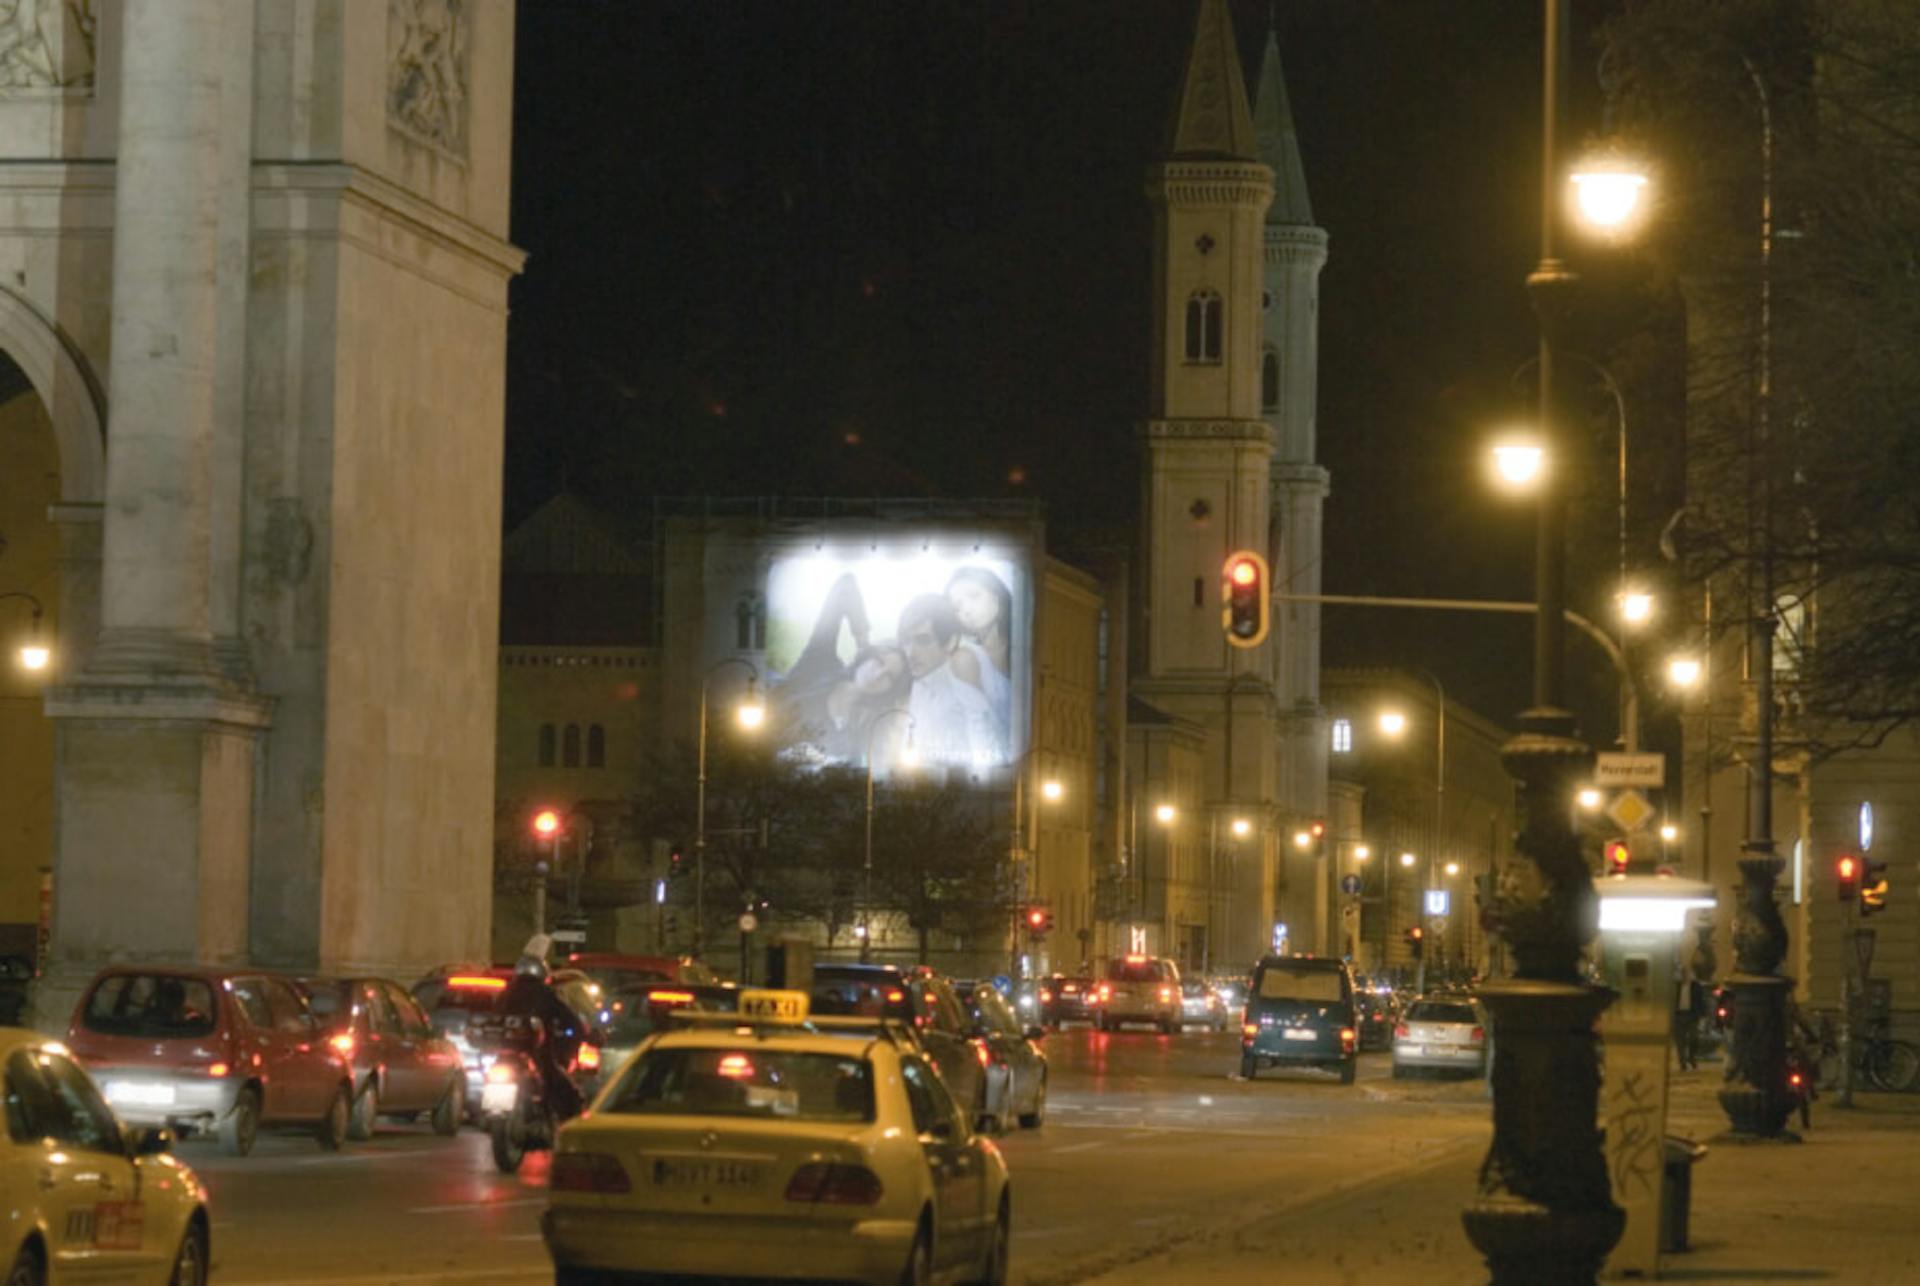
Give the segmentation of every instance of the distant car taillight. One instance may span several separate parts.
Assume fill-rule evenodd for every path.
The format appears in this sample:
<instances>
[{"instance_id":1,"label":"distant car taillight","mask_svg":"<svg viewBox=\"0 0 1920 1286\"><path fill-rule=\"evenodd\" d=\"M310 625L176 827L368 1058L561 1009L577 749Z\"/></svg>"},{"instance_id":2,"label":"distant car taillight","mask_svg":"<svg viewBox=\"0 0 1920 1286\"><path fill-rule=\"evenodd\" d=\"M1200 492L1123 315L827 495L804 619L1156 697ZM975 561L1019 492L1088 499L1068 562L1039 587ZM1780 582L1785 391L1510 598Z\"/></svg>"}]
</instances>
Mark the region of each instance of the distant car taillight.
<instances>
[{"instance_id":1,"label":"distant car taillight","mask_svg":"<svg viewBox=\"0 0 1920 1286\"><path fill-rule=\"evenodd\" d=\"M1107 984L1103 983L1098 987L1097 999L1101 1001L1110 1000L1112 994L1111 987Z\"/></svg>"},{"instance_id":2,"label":"distant car taillight","mask_svg":"<svg viewBox=\"0 0 1920 1286\"><path fill-rule=\"evenodd\" d=\"M229 1064L225 1062L216 1062L207 1067L207 1074L214 1078L225 1078L231 1070Z\"/></svg>"},{"instance_id":3,"label":"distant car taillight","mask_svg":"<svg viewBox=\"0 0 1920 1286\"><path fill-rule=\"evenodd\" d=\"M356 1045L355 1036L350 1032L342 1032L332 1036L328 1041L332 1048L345 1057L352 1058Z\"/></svg>"},{"instance_id":4,"label":"distant car taillight","mask_svg":"<svg viewBox=\"0 0 1920 1286\"><path fill-rule=\"evenodd\" d=\"M1342 1046L1344 1051L1350 1052L1354 1049L1357 1039L1357 1031L1352 1028L1342 1028L1339 1033Z\"/></svg>"},{"instance_id":5,"label":"distant car taillight","mask_svg":"<svg viewBox=\"0 0 1920 1286\"><path fill-rule=\"evenodd\" d=\"M584 1152L560 1152L554 1156L550 1171L550 1188L555 1191L566 1191L600 1193L626 1193L631 1191L631 1181L618 1159L610 1155Z\"/></svg>"},{"instance_id":6,"label":"distant car taillight","mask_svg":"<svg viewBox=\"0 0 1920 1286\"><path fill-rule=\"evenodd\" d=\"M811 1162L798 1167L786 1188L785 1197L789 1201L839 1205L873 1205L879 1202L883 1193L883 1186L878 1175L863 1166L821 1162Z\"/></svg>"},{"instance_id":7,"label":"distant car taillight","mask_svg":"<svg viewBox=\"0 0 1920 1286\"><path fill-rule=\"evenodd\" d=\"M1161 987L1159 990L1159 997L1163 1002L1172 1000L1173 995L1171 987Z\"/></svg>"},{"instance_id":8,"label":"distant car taillight","mask_svg":"<svg viewBox=\"0 0 1920 1286\"><path fill-rule=\"evenodd\" d=\"M1469 1039L1470 1043L1479 1044L1484 1043L1485 1037L1485 1031L1483 1027L1475 1026L1471 1031Z\"/></svg>"},{"instance_id":9,"label":"distant car taillight","mask_svg":"<svg viewBox=\"0 0 1920 1286\"><path fill-rule=\"evenodd\" d=\"M1042 1003L1048 1003L1052 1001L1053 997L1053 993L1049 989L1042 988L1039 992L1039 998Z\"/></svg>"},{"instance_id":10,"label":"distant car taillight","mask_svg":"<svg viewBox=\"0 0 1920 1286\"><path fill-rule=\"evenodd\" d=\"M516 1078L515 1071L511 1064L496 1061L487 1067L485 1077L486 1081L493 1084L504 1084L513 1082Z\"/></svg>"},{"instance_id":11,"label":"distant car taillight","mask_svg":"<svg viewBox=\"0 0 1920 1286\"><path fill-rule=\"evenodd\" d=\"M1396 1039L1405 1039L1409 1037L1409 1027L1405 1024L1396 1024L1394 1031L1394 1035Z\"/></svg>"},{"instance_id":12,"label":"distant car taillight","mask_svg":"<svg viewBox=\"0 0 1920 1286\"><path fill-rule=\"evenodd\" d=\"M1243 1044L1251 1044L1257 1036L1259 1031L1258 1025L1249 1022L1243 1024Z\"/></svg>"},{"instance_id":13,"label":"distant car taillight","mask_svg":"<svg viewBox=\"0 0 1920 1286\"><path fill-rule=\"evenodd\" d=\"M974 1046L977 1058L983 1068L988 1067L992 1060L991 1052L985 1043L975 1041Z\"/></svg>"},{"instance_id":14,"label":"distant car taillight","mask_svg":"<svg viewBox=\"0 0 1920 1286\"><path fill-rule=\"evenodd\" d=\"M597 1070L601 1064L601 1055L599 1049L591 1044L581 1044L576 1059L579 1069L588 1071Z\"/></svg>"}]
</instances>

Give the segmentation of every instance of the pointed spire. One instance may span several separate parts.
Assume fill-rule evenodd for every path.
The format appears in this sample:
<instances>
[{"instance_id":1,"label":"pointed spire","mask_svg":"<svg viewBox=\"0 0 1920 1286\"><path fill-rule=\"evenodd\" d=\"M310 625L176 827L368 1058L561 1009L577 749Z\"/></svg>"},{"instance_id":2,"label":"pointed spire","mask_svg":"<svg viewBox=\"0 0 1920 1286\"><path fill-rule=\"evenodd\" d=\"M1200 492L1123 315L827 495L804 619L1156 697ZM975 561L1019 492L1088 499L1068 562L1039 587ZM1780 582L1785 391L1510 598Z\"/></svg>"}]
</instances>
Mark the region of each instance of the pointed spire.
<instances>
[{"instance_id":1,"label":"pointed spire","mask_svg":"<svg viewBox=\"0 0 1920 1286\"><path fill-rule=\"evenodd\" d=\"M1251 161L1257 159L1257 144L1230 14L1225 0L1200 0L1195 32L1179 102L1172 149L1173 158L1224 158Z\"/></svg>"},{"instance_id":2,"label":"pointed spire","mask_svg":"<svg viewBox=\"0 0 1920 1286\"><path fill-rule=\"evenodd\" d=\"M1268 37L1253 114L1259 157L1274 173L1274 197L1266 216L1266 223L1278 225L1314 226L1304 170L1282 70L1277 33L1277 17L1270 8Z\"/></svg>"}]
</instances>

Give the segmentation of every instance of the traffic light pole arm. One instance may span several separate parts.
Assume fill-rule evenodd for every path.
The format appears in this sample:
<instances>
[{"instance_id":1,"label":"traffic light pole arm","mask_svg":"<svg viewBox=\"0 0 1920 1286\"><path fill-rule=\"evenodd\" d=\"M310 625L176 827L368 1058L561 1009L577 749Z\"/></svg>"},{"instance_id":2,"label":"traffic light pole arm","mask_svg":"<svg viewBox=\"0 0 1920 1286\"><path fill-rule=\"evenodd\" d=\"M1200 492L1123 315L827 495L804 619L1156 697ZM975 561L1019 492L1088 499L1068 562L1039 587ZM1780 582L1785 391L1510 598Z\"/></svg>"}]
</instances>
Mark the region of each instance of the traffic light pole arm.
<instances>
[{"instance_id":1,"label":"traffic light pole arm","mask_svg":"<svg viewBox=\"0 0 1920 1286\"><path fill-rule=\"evenodd\" d=\"M1536 614L1539 606L1534 602L1361 595L1307 594L1274 594L1276 601L1311 603L1324 605L1380 607L1427 610L1462 611L1507 614ZM1639 714L1637 691L1620 645L1592 620L1569 608L1562 611L1563 619L1597 643L1614 667L1623 695L1622 745L1629 752L1637 750Z\"/></svg>"}]
</instances>

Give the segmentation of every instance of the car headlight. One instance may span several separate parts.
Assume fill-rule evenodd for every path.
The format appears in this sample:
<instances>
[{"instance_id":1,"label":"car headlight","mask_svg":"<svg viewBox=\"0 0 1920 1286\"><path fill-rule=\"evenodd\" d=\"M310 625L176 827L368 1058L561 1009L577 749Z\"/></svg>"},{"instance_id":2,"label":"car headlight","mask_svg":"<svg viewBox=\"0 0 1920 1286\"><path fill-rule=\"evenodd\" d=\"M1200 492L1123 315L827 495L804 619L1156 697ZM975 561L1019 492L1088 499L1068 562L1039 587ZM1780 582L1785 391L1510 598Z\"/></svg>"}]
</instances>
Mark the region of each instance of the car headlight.
<instances>
[{"instance_id":1,"label":"car headlight","mask_svg":"<svg viewBox=\"0 0 1920 1286\"><path fill-rule=\"evenodd\" d=\"M1019 997L1018 1003L1021 1008L1026 1009L1030 1009L1034 1007L1035 1003L1035 998L1030 994L1024 994Z\"/></svg>"}]
</instances>

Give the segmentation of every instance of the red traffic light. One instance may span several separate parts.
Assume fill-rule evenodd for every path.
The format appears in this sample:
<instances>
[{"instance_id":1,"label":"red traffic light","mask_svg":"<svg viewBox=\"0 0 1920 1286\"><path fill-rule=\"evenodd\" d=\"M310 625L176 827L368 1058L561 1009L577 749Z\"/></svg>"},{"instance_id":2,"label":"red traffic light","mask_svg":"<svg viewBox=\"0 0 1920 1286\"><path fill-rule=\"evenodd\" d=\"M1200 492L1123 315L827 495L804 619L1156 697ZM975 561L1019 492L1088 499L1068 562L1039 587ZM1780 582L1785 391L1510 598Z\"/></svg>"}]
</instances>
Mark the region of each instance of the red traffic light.
<instances>
[{"instance_id":1,"label":"red traffic light","mask_svg":"<svg viewBox=\"0 0 1920 1286\"><path fill-rule=\"evenodd\" d=\"M1229 574L1234 584L1241 587L1253 586L1259 578L1259 570L1252 561L1247 559L1240 559L1232 563Z\"/></svg>"},{"instance_id":2,"label":"red traffic light","mask_svg":"<svg viewBox=\"0 0 1920 1286\"><path fill-rule=\"evenodd\" d=\"M1853 856L1844 856L1837 862L1837 870L1839 877L1843 880L1851 880L1857 878L1858 872L1858 862Z\"/></svg>"},{"instance_id":3,"label":"red traffic light","mask_svg":"<svg viewBox=\"0 0 1920 1286\"><path fill-rule=\"evenodd\" d=\"M557 834L561 828L560 815L554 809L543 809L536 813L532 821L532 828L536 834L544 838L549 838Z\"/></svg>"},{"instance_id":4,"label":"red traffic light","mask_svg":"<svg viewBox=\"0 0 1920 1286\"><path fill-rule=\"evenodd\" d=\"M1245 648L1255 647L1265 640L1269 630L1268 571L1264 558L1255 551L1243 550L1229 554L1222 568L1222 625L1228 644Z\"/></svg>"},{"instance_id":5,"label":"red traffic light","mask_svg":"<svg viewBox=\"0 0 1920 1286\"><path fill-rule=\"evenodd\" d=\"M1033 907L1028 910L1026 918L1031 929L1039 930L1045 927L1048 917L1046 909L1038 907Z\"/></svg>"},{"instance_id":6,"label":"red traffic light","mask_svg":"<svg viewBox=\"0 0 1920 1286\"><path fill-rule=\"evenodd\" d=\"M1324 821L1319 819L1315 819L1310 823L1309 828L1310 833L1315 839L1319 839L1324 836L1326 829L1326 825Z\"/></svg>"},{"instance_id":7,"label":"red traffic light","mask_svg":"<svg viewBox=\"0 0 1920 1286\"><path fill-rule=\"evenodd\" d=\"M1604 845L1604 855L1607 872L1613 875L1626 875L1632 858L1629 846L1624 840L1611 840Z\"/></svg>"},{"instance_id":8,"label":"red traffic light","mask_svg":"<svg viewBox=\"0 0 1920 1286\"><path fill-rule=\"evenodd\" d=\"M1407 934L1409 940L1416 941L1421 940L1424 936L1424 930L1419 926L1415 926L1408 929Z\"/></svg>"}]
</instances>

